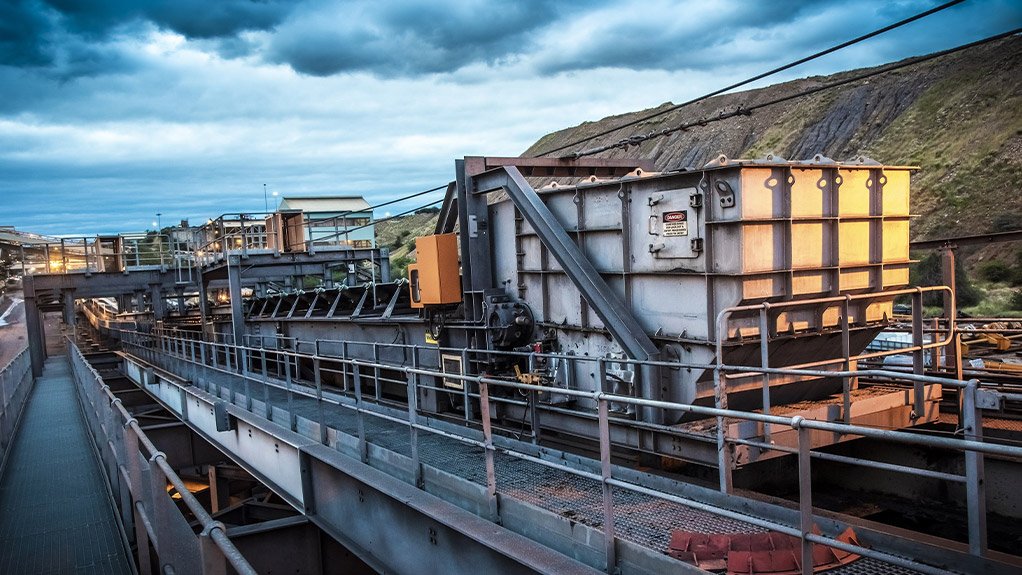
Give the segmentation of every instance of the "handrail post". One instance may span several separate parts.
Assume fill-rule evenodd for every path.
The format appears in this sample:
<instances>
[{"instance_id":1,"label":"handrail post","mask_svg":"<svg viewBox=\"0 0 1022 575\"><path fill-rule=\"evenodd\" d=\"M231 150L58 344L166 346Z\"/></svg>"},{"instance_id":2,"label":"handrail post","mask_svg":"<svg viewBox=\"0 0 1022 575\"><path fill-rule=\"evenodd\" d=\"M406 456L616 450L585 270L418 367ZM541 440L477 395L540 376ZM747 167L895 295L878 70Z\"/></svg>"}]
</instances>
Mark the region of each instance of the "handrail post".
<instances>
[{"instance_id":1,"label":"handrail post","mask_svg":"<svg viewBox=\"0 0 1022 575\"><path fill-rule=\"evenodd\" d=\"M409 423L410 443L414 485L420 489L424 489L424 479L422 466L420 462L418 428L416 427L418 423L418 375L412 371L408 371L406 387ZM413 347L412 354L412 369L418 368L418 351Z\"/></svg>"},{"instance_id":2,"label":"handrail post","mask_svg":"<svg viewBox=\"0 0 1022 575\"><path fill-rule=\"evenodd\" d=\"M462 388L463 410L464 421L469 422L471 418L470 391L470 387L469 382L462 380ZM469 374L469 350L466 348L462 350L461 355L462 362L461 369L462 374L467 375Z\"/></svg>"},{"instance_id":3,"label":"handrail post","mask_svg":"<svg viewBox=\"0 0 1022 575\"><path fill-rule=\"evenodd\" d=\"M496 480L494 454L488 385L481 377L479 380L480 408L484 441L484 448L486 475L487 496L489 504L491 517L494 522L500 524L500 518L496 490Z\"/></svg>"},{"instance_id":4,"label":"handrail post","mask_svg":"<svg viewBox=\"0 0 1022 575\"><path fill-rule=\"evenodd\" d=\"M142 474L138 437L135 429L131 424L133 420L129 420L124 426L124 434L126 462L128 473L132 520L140 570L141 575L151 575L151 560L149 551L150 541L139 506L144 504Z\"/></svg>"},{"instance_id":5,"label":"handrail post","mask_svg":"<svg viewBox=\"0 0 1022 575\"><path fill-rule=\"evenodd\" d=\"M380 363L380 359L379 342L372 342L373 358L373 380L375 400L378 404L382 399L382 386L380 381L381 371L378 366Z\"/></svg>"},{"instance_id":6,"label":"handrail post","mask_svg":"<svg viewBox=\"0 0 1022 575\"><path fill-rule=\"evenodd\" d=\"M727 310L723 310L718 316L716 324L716 363L713 370L714 392L714 407L725 411L728 407L726 381L726 376L722 373L724 365L723 358L723 339L727 336L727 332L725 320L728 314ZM719 488L722 493L730 494L733 488L730 458L728 452L726 420L722 415L716 415L716 438L718 457L718 472Z\"/></svg>"},{"instance_id":7,"label":"handrail post","mask_svg":"<svg viewBox=\"0 0 1022 575\"><path fill-rule=\"evenodd\" d=\"M348 341L346 340L341 342L341 355L342 363L341 361L342 391L346 393L349 391L349 379L348 375L349 369L349 363L347 362L348 356Z\"/></svg>"},{"instance_id":8,"label":"handrail post","mask_svg":"<svg viewBox=\"0 0 1022 575\"><path fill-rule=\"evenodd\" d=\"M268 368L265 347L262 351L262 363L261 370L263 390L264 412L267 419L272 421L272 407L269 398L269 386ZM249 381L246 379L246 394L251 397ZM250 411L253 406L252 399L246 401Z\"/></svg>"},{"instance_id":9,"label":"handrail post","mask_svg":"<svg viewBox=\"0 0 1022 575\"><path fill-rule=\"evenodd\" d=\"M969 550L972 555L981 556L986 554L987 538L984 455L972 450L966 450L964 455L965 461ZM971 379L964 390L962 409L964 435L966 440L982 441L982 415L977 400L979 382Z\"/></svg>"},{"instance_id":10,"label":"handrail post","mask_svg":"<svg viewBox=\"0 0 1022 575\"><path fill-rule=\"evenodd\" d=\"M811 463L811 431L801 425L803 419L800 415L792 419L792 426L798 432L798 471L799 493L800 534L801 546L801 571L803 575L810 575L814 574L813 544L807 537L813 533L813 515L812 492Z\"/></svg>"},{"instance_id":11,"label":"handrail post","mask_svg":"<svg viewBox=\"0 0 1022 575\"><path fill-rule=\"evenodd\" d=\"M287 398L287 404L289 428L292 432L297 431L297 417L294 412L293 403L292 375L291 370L291 363L292 359L290 355L285 355L285 379ZM293 359L297 372L298 360L297 354Z\"/></svg>"},{"instance_id":12,"label":"handrail post","mask_svg":"<svg viewBox=\"0 0 1022 575\"><path fill-rule=\"evenodd\" d=\"M540 419L538 409L539 396L537 391L533 390L529 390L526 397L527 401L526 409L529 409L530 424L532 432L531 442L537 446L540 441ZM529 374L536 372L536 355L534 351L528 357ZM604 387L600 389L606 391Z\"/></svg>"},{"instance_id":13,"label":"handrail post","mask_svg":"<svg viewBox=\"0 0 1022 575\"><path fill-rule=\"evenodd\" d=\"M609 482L612 478L611 451L611 444L609 428L609 411L608 402L601 391L598 397L598 416L601 468L603 505L604 509L603 528L606 559L606 570L609 575L615 573L617 563L616 556L616 541L613 490ZM603 357L599 359L599 372L604 373Z\"/></svg>"},{"instance_id":14,"label":"handrail post","mask_svg":"<svg viewBox=\"0 0 1022 575\"><path fill-rule=\"evenodd\" d=\"M323 399L322 378L320 354L318 340L316 344L315 355L313 358L313 368L314 380L316 391L317 408L318 416L320 443L327 446L329 442L323 405Z\"/></svg>"},{"instance_id":15,"label":"handrail post","mask_svg":"<svg viewBox=\"0 0 1022 575\"><path fill-rule=\"evenodd\" d=\"M913 374L922 375L925 371L923 344L923 295L921 290L916 290L912 296L912 336L914 349L913 354ZM913 386L914 393L913 412L913 420L924 417L925 390L922 381L914 381Z\"/></svg>"},{"instance_id":16,"label":"handrail post","mask_svg":"<svg viewBox=\"0 0 1022 575\"><path fill-rule=\"evenodd\" d=\"M361 382L361 370L356 360L352 360L352 366L354 370L354 388L356 403L356 412L358 439L358 446L360 458L363 463L368 463L369 459L368 452L368 444L365 425L364 405Z\"/></svg>"},{"instance_id":17,"label":"handrail post","mask_svg":"<svg viewBox=\"0 0 1022 575\"><path fill-rule=\"evenodd\" d=\"M844 372L851 371L850 316L851 298L846 293L846 297L841 306L841 336L842 356L844 360L843 367ZM842 376L842 403L843 421L847 424L851 424L851 392L853 385L857 388L857 382L853 382L853 378L846 376Z\"/></svg>"},{"instance_id":18,"label":"handrail post","mask_svg":"<svg viewBox=\"0 0 1022 575\"><path fill-rule=\"evenodd\" d=\"M759 313L760 347L760 353L761 367L766 368L770 368L769 355L769 337L770 333L769 322L769 302L763 303ZM764 372L762 375L762 412L766 415L770 415L770 373ZM763 422L763 438L765 443L772 443L771 436L770 424Z\"/></svg>"},{"instance_id":19,"label":"handrail post","mask_svg":"<svg viewBox=\"0 0 1022 575\"><path fill-rule=\"evenodd\" d=\"M223 526L218 523L216 523L204 529L199 534L199 551L202 568L202 575L226 575L227 571L227 563L226 558L223 552L212 538L211 534L213 530L218 529L223 530Z\"/></svg>"}]
</instances>

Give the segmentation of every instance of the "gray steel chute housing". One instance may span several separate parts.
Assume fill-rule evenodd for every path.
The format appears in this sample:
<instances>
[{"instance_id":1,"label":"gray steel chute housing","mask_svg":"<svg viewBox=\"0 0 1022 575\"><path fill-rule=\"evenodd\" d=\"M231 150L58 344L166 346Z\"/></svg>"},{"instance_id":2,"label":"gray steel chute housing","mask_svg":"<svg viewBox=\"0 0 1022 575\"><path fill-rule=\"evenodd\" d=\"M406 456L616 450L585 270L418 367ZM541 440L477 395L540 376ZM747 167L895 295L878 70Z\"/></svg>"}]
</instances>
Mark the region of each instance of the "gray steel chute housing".
<instances>
[{"instance_id":1,"label":"gray steel chute housing","mask_svg":"<svg viewBox=\"0 0 1022 575\"><path fill-rule=\"evenodd\" d=\"M742 312L727 316L719 334L715 319L729 307L767 302L797 301L843 294L876 294L854 302L849 309L853 354L861 350L891 314L893 297L885 294L908 283L908 168L840 163L825 159L804 162L723 160L699 170L659 173L636 172L614 179L589 178L570 186L548 185L535 190L517 168L501 167L468 177L472 192L458 196L477 203L497 189L507 194L486 207L490 285L510 286L533 311L538 328L555 332L561 353L608 358L622 350L630 360L668 359L703 365L715 364L717 338L724 338L724 362L758 366L760 326L757 314ZM770 366L782 366L838 357L840 350L839 306L804 306L769 313ZM636 396L686 403L713 400L714 384L709 370L688 368L641 374ZM597 389L600 382L582 366L572 379L581 389ZM801 382L776 378L777 387Z\"/></svg>"}]
</instances>

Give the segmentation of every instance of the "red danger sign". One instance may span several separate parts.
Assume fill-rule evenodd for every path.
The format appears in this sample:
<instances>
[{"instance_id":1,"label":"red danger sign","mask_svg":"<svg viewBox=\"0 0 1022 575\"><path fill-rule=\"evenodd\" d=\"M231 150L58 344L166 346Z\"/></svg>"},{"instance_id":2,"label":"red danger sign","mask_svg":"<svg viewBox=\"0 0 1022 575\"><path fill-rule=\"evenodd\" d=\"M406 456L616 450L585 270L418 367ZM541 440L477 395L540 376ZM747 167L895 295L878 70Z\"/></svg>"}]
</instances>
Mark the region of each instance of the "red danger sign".
<instances>
[{"instance_id":1,"label":"red danger sign","mask_svg":"<svg viewBox=\"0 0 1022 575\"><path fill-rule=\"evenodd\" d=\"M663 222L676 222L687 221L687 211L677 211L673 212L665 212L663 215Z\"/></svg>"}]
</instances>

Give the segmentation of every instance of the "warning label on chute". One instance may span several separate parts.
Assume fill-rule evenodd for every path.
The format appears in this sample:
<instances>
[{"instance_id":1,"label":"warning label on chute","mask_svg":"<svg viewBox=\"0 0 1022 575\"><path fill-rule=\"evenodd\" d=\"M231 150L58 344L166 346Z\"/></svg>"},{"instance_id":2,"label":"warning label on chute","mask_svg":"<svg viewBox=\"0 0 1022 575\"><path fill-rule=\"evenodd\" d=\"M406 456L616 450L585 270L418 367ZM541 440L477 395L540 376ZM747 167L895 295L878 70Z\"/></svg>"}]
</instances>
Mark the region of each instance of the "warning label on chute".
<instances>
[{"instance_id":1,"label":"warning label on chute","mask_svg":"<svg viewBox=\"0 0 1022 575\"><path fill-rule=\"evenodd\" d=\"M663 221L663 236L669 237L672 236L687 236L689 233L688 228L687 211L674 211L672 212L665 212L662 217Z\"/></svg>"}]
</instances>

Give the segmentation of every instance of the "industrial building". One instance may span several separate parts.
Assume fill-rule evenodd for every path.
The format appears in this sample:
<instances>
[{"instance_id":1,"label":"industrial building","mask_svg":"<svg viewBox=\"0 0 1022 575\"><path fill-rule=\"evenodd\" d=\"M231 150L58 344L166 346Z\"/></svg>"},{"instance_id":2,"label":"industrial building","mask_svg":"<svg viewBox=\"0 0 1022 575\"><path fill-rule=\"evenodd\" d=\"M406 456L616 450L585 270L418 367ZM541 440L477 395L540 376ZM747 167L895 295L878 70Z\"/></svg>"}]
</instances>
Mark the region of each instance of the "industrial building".
<instances>
[{"instance_id":1,"label":"industrial building","mask_svg":"<svg viewBox=\"0 0 1022 575\"><path fill-rule=\"evenodd\" d=\"M362 196L283 196L277 211L301 210L304 216L306 226L305 239L317 247L341 246L355 248L375 248L375 233L373 223L373 211Z\"/></svg>"}]
</instances>

